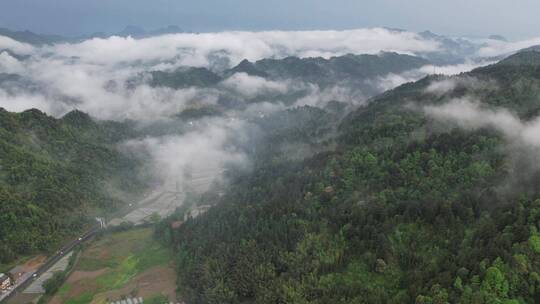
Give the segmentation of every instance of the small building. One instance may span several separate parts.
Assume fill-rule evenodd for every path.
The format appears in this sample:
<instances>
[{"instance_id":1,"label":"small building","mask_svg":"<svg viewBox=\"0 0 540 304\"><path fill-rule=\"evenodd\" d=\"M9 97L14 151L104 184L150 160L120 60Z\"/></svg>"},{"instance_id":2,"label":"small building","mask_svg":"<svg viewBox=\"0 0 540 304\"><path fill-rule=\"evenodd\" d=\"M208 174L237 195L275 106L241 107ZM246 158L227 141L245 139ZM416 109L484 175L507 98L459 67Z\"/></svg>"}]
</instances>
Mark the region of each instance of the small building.
<instances>
[{"instance_id":1,"label":"small building","mask_svg":"<svg viewBox=\"0 0 540 304\"><path fill-rule=\"evenodd\" d=\"M12 284L11 280L9 276L3 273L0 273L0 291L4 291L8 289Z\"/></svg>"},{"instance_id":2,"label":"small building","mask_svg":"<svg viewBox=\"0 0 540 304\"><path fill-rule=\"evenodd\" d=\"M15 267L9 271L9 275L12 279L13 280L12 284L16 284L27 272L27 270L22 266L17 266Z\"/></svg>"}]
</instances>

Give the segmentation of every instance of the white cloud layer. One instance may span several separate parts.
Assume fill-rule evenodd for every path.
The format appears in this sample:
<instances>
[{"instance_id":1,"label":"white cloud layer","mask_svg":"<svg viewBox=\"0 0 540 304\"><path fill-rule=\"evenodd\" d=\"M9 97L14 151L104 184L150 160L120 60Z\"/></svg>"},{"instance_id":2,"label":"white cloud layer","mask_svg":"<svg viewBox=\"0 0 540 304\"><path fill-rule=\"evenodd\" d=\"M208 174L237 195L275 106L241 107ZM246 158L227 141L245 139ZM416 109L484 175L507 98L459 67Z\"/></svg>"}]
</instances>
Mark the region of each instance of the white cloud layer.
<instances>
[{"instance_id":1,"label":"white cloud layer","mask_svg":"<svg viewBox=\"0 0 540 304\"><path fill-rule=\"evenodd\" d=\"M423 108L424 112L429 116L441 121L452 122L465 129L476 129L488 127L497 130L503 134L509 141L537 148L540 148L540 116L530 121L523 121L515 114L504 108L488 108L477 102L465 98L463 99L456 99L440 106L427 106Z\"/></svg>"},{"instance_id":2,"label":"white cloud layer","mask_svg":"<svg viewBox=\"0 0 540 304\"><path fill-rule=\"evenodd\" d=\"M481 61L479 62L467 62L462 64L439 66L427 65L420 68L405 72L401 74L397 74L391 73L372 82L378 85L379 88L383 90L389 90L403 84L416 81L428 75L432 74L450 76L456 75L470 71L476 68L495 63L491 61ZM434 83L428 88L428 92L432 89L437 89L444 86L451 86L452 90L455 86L454 80L448 80L442 83ZM448 87L448 91L451 89Z\"/></svg>"},{"instance_id":3,"label":"white cloud layer","mask_svg":"<svg viewBox=\"0 0 540 304\"><path fill-rule=\"evenodd\" d=\"M21 55L27 55L32 53L35 49L34 47L28 44L19 42L8 37L7 37L0 35L0 51L3 50L9 50Z\"/></svg>"},{"instance_id":4,"label":"white cloud layer","mask_svg":"<svg viewBox=\"0 0 540 304\"><path fill-rule=\"evenodd\" d=\"M245 154L231 144L232 137L242 133L242 129L246 128L246 123L238 120L213 119L205 122L200 126L189 131L182 135L169 135L158 137L150 137L138 140L127 141L122 147L131 151L149 154L151 162L147 164L150 174L158 178L157 182L164 188L173 189L179 186L185 190L189 189L201 192L209 189L212 183L221 182L225 166L244 165L247 161Z\"/></svg>"},{"instance_id":5,"label":"white cloud layer","mask_svg":"<svg viewBox=\"0 0 540 304\"><path fill-rule=\"evenodd\" d=\"M235 65L244 59L254 61L265 58L280 58L288 56L308 57L313 56L331 57L347 54L375 54L385 50L414 55L441 51L441 45L436 41L424 39L415 33L375 28L340 31L307 31L229 32L194 34L178 34L139 39L116 37L92 39L78 43L65 43L40 47L35 47L0 36L0 73L16 73L32 85L32 89L17 88L9 90L0 88L0 107L17 112L35 107L55 116L60 116L74 109L78 109L100 119L119 120L132 119L146 125L164 121L186 109L217 104L223 96L245 106L225 113L224 118L217 118L194 124L188 131L128 142L123 146L135 151L142 151L148 158L149 169L167 188L177 182L184 183L187 175L207 172L206 184L221 180L223 171L227 164L243 164L247 158L240 148L230 143L245 136L247 118L277 111L293 106L309 105L323 107L334 100L360 105L369 97L358 89L339 86L321 88L314 84L288 80L274 81L242 73L236 74L211 88L187 88L181 89L155 88L143 83L128 87L129 81L140 76L144 72L155 70L172 70L181 66L198 66L223 69ZM468 63L456 66L438 67L428 66L399 75L391 74L371 82L380 89L390 89L405 82L416 80L430 73L454 74L471 69L476 65ZM277 96L290 92L303 92L294 100L259 100L255 103L247 101L264 96ZM20 60L2 49L30 57Z\"/></svg>"},{"instance_id":6,"label":"white cloud layer","mask_svg":"<svg viewBox=\"0 0 540 304\"><path fill-rule=\"evenodd\" d=\"M434 81L425 89L425 93L440 96L444 95L454 90L459 87L467 88L472 90L485 89L493 90L494 91L498 89L496 82L493 80L480 80L474 77L465 76L458 77L448 78L438 81Z\"/></svg>"},{"instance_id":7,"label":"white cloud layer","mask_svg":"<svg viewBox=\"0 0 540 304\"><path fill-rule=\"evenodd\" d=\"M495 57L505 55L509 55L518 51L529 47L534 46L540 45L540 37L537 37L529 39L523 40L510 42L506 41L494 40L486 40L483 46L477 52L478 56L483 57Z\"/></svg>"},{"instance_id":8,"label":"white cloud layer","mask_svg":"<svg viewBox=\"0 0 540 304\"><path fill-rule=\"evenodd\" d=\"M32 55L29 59L20 61L5 52L0 53L0 73L16 73L40 87L39 91L26 92L16 95L0 92L0 106L12 111L19 111L25 107L37 107L57 117L76 108L102 119L122 120L128 118L147 122L165 118L188 107L196 105L215 104L220 96L216 90L191 88L178 90L149 87L141 84L134 89L125 87L125 83L142 72L153 70L168 70L183 66L229 67L244 59L255 60L271 57L276 58L294 55L302 57L309 56L335 56L350 53L378 53L382 51L393 51L410 54L440 51L441 45L433 40L427 40L412 32L396 31L380 28L338 31L308 31L226 32L195 34L187 33L166 35L141 39L117 37L91 39L78 43L63 43L50 46L36 47L20 43L5 37L0 37L0 45L17 53ZM266 93L282 94L290 90L305 90L311 93L296 102L288 103L294 105L323 105L331 98L339 100L350 99L356 104L365 98L358 92L348 92L343 88L321 89L310 84L293 83L289 81L272 81L244 74L236 74L223 82L220 88L238 95L240 99L253 98ZM413 81L432 73L452 74L469 70L478 64L467 63L461 65L441 67L428 66L398 75L392 74L371 81L380 90L390 89L406 82Z\"/></svg>"},{"instance_id":9,"label":"white cloud layer","mask_svg":"<svg viewBox=\"0 0 540 304\"><path fill-rule=\"evenodd\" d=\"M374 54L383 51L391 51L410 54L422 52L431 52L439 50L439 44L435 41L423 39L415 33L402 31L394 31L380 28L338 31L307 31L223 32L194 34L190 33L173 34L141 39L117 37L91 39L77 44L59 44L45 49L45 52L52 52L61 56L70 57L77 57L84 62L100 64L115 64L138 61L147 62L167 60L178 61L183 65L196 66L210 66L209 57L212 55L230 60L231 64L235 65L244 59L253 61L265 58L292 56L306 57L319 56L327 57L341 55L349 53L362 54Z\"/></svg>"},{"instance_id":10,"label":"white cloud layer","mask_svg":"<svg viewBox=\"0 0 540 304\"><path fill-rule=\"evenodd\" d=\"M267 80L264 78L256 76L252 76L245 73L235 73L235 74L223 81L222 84L225 88L231 89L237 93L249 98L253 98L259 95L267 93L278 93L285 94L289 89L290 84L287 82L282 82Z\"/></svg>"},{"instance_id":11,"label":"white cloud layer","mask_svg":"<svg viewBox=\"0 0 540 304\"><path fill-rule=\"evenodd\" d=\"M24 73L24 68L22 64L15 58L13 57L5 51L1 52L0 53L0 69L3 73L7 73L14 74Z\"/></svg>"}]
</instances>

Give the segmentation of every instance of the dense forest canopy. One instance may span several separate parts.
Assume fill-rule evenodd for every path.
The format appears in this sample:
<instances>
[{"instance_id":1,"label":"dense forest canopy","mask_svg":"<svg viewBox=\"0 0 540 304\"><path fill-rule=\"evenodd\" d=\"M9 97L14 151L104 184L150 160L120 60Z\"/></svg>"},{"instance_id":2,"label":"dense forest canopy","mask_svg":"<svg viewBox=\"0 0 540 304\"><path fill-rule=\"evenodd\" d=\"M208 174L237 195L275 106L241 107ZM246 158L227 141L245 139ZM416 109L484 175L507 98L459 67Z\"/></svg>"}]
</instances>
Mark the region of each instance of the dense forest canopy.
<instances>
[{"instance_id":1,"label":"dense forest canopy","mask_svg":"<svg viewBox=\"0 0 540 304\"><path fill-rule=\"evenodd\" d=\"M7 263L18 257L42 251L55 250L66 237L73 237L95 223L91 215L114 210L127 200L130 195L119 195L119 193L136 193L143 184L135 178L138 161L127 157L116 149L115 144L119 139L129 137L131 132L126 126L118 123L93 121L88 115L78 111L70 112L60 119L56 119L34 109L19 113L11 113L0 108L0 263Z\"/></svg>"},{"instance_id":2,"label":"dense forest canopy","mask_svg":"<svg viewBox=\"0 0 540 304\"><path fill-rule=\"evenodd\" d=\"M290 124L266 125L270 138L275 134L282 142L254 153L256 161L252 174L237 176L231 188L206 215L187 222L179 228L171 228L170 223L182 217L182 210L161 224L158 235L176 250L180 291L189 302L200 303L534 303L540 301L540 228L539 171L535 161L538 150L535 138L523 136L535 123L540 107L540 52L528 51L512 56L496 64L453 77L433 76L394 89L370 100L369 104L348 115L337 125L328 110L301 108L280 113L282 120ZM308 143L313 153L303 158L292 157L283 149L284 143ZM457 114L452 111L455 103L461 106Z\"/></svg>"}]
</instances>

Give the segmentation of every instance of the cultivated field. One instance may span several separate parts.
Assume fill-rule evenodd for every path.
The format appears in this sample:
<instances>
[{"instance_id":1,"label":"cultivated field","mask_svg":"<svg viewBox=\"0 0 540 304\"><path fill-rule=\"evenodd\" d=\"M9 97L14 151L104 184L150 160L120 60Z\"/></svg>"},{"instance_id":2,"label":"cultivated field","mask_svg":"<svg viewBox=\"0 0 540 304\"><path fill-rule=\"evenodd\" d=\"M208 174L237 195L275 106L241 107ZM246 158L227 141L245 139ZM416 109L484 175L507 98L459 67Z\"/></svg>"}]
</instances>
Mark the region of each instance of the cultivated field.
<instances>
[{"instance_id":1,"label":"cultivated field","mask_svg":"<svg viewBox=\"0 0 540 304\"><path fill-rule=\"evenodd\" d=\"M176 276L174 271L175 267L170 264L171 259L168 250L164 248L153 239L151 228L140 228L106 235L99 239L94 241L82 252L73 271L64 284L50 302L54 304L64 303L69 304L98 303L106 303L119 300L128 297L142 297L146 300L165 297L172 302L176 302Z\"/></svg>"}]
</instances>

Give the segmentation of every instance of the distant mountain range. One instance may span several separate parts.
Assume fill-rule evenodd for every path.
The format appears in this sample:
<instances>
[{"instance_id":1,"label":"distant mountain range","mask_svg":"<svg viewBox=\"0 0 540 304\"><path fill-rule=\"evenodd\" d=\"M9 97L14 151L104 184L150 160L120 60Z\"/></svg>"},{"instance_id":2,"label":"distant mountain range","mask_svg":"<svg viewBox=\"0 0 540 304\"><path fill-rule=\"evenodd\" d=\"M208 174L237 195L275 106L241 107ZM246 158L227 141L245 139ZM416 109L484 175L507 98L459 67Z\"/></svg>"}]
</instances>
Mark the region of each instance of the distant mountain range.
<instances>
[{"instance_id":1,"label":"distant mountain range","mask_svg":"<svg viewBox=\"0 0 540 304\"><path fill-rule=\"evenodd\" d=\"M205 68L181 68L174 71L157 71L151 72L152 78L151 85L156 86L164 86L178 89L193 86L205 87L214 85L237 73L243 73L253 76L261 77L270 80L296 80L316 84L324 88L340 84L365 86L366 80L387 75L391 73L397 74L431 64L428 60L419 57L394 53L384 52L377 55L357 55L349 54L326 59L321 57L307 58L289 57L282 59L265 59L254 62L245 59L236 66L221 73L215 72Z\"/></svg>"},{"instance_id":2,"label":"distant mountain range","mask_svg":"<svg viewBox=\"0 0 540 304\"><path fill-rule=\"evenodd\" d=\"M4 28L0 28L0 36L8 37L18 41L38 46L64 42L76 42L88 39L97 38L105 38L113 36L140 38L170 34L180 33L185 32L179 27L174 25L170 25L166 27L152 30L146 30L140 27L130 25L125 27L122 31L115 33L98 32L88 35L84 35L72 37L57 35L38 34L27 30L23 31L15 31Z\"/></svg>"},{"instance_id":3,"label":"distant mountain range","mask_svg":"<svg viewBox=\"0 0 540 304\"><path fill-rule=\"evenodd\" d=\"M54 43L61 42L66 40L66 38L61 36L55 35L51 35L37 34L28 30L24 31L15 31L4 28L0 28L0 36L4 36L22 42L34 45L41 45Z\"/></svg>"},{"instance_id":4,"label":"distant mountain range","mask_svg":"<svg viewBox=\"0 0 540 304\"><path fill-rule=\"evenodd\" d=\"M333 83L340 80L358 80L381 76L391 73L399 73L429 64L429 61L419 57L394 53L384 52L378 55L357 55L349 54L342 56L333 57L326 59L320 57L308 58L289 57L282 59L265 59L252 63L246 60L226 73L233 73L242 72L252 75L265 77L273 79L304 79L308 81L322 85Z\"/></svg>"},{"instance_id":5,"label":"distant mountain range","mask_svg":"<svg viewBox=\"0 0 540 304\"><path fill-rule=\"evenodd\" d=\"M131 25L125 27L122 31L115 33L109 33L100 32L84 36L78 37L77 39L105 38L113 36L126 37L130 36L137 39L169 34L175 34L184 32L180 27L173 25L169 25L169 26L152 30L146 30L140 27Z\"/></svg>"},{"instance_id":6,"label":"distant mountain range","mask_svg":"<svg viewBox=\"0 0 540 304\"><path fill-rule=\"evenodd\" d=\"M175 25L170 25L166 27L151 30L147 30L141 27L133 25L128 25L123 30L114 33L98 32L91 34L72 37L53 35L38 34L30 31L15 31L3 28L0 28L0 36L6 36L18 41L38 46L48 44L63 42L75 43L94 38L107 38L113 36L128 37L139 39L162 35L171 34L184 33L189 32ZM463 38L456 38L436 34L430 31L418 32L420 38L437 42L440 46L440 50L415 53L416 55L426 59L435 64L440 65L447 65L463 63L466 58L474 60L477 56L477 51L483 46L483 42L479 41L475 41ZM503 41L507 39L499 35L491 35L488 39ZM387 29L396 32L407 32L406 30L400 29ZM499 60L504 57L498 57L493 60Z\"/></svg>"}]
</instances>

